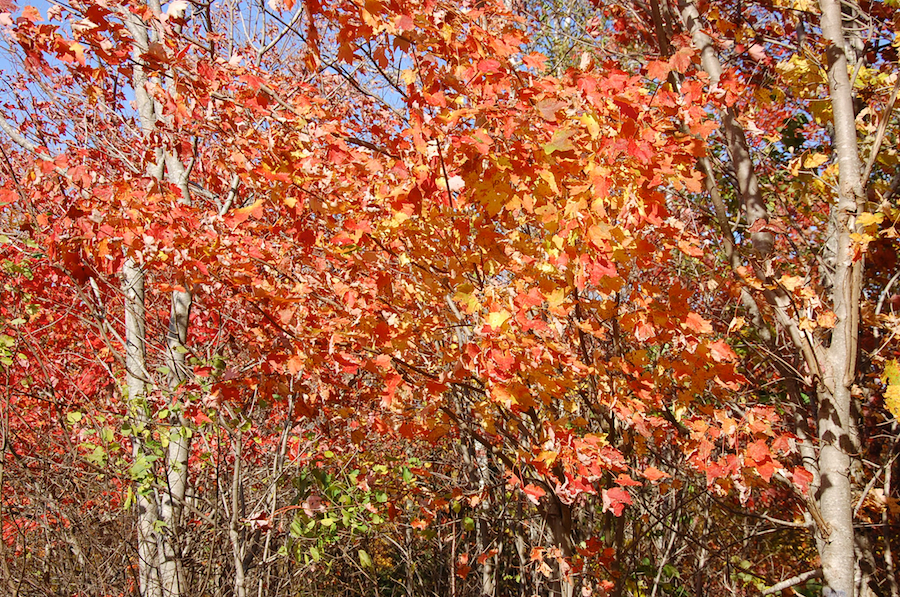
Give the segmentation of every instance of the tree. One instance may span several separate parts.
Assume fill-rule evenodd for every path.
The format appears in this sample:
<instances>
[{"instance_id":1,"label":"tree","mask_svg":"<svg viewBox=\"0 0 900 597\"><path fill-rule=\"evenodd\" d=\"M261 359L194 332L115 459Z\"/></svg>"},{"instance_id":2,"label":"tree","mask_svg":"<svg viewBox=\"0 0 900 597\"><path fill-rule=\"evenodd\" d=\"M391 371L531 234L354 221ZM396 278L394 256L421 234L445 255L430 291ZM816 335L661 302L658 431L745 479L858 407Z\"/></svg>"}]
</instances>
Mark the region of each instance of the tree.
<instances>
[{"instance_id":1,"label":"tree","mask_svg":"<svg viewBox=\"0 0 900 597\"><path fill-rule=\"evenodd\" d=\"M819 7L617 3L567 22L559 7L413 2L227 4L77 2L42 15L30 7L2 19L20 74L5 74L12 95L3 120L3 370L6 392L3 473L6 583L18 592L41 576L58 591L83 583L48 564L61 543L36 551L34 533L59 534L82 571L107 547L71 531L74 519L98 515L84 502L53 500L36 470L61 471L97 500L119 499L134 510L134 556L117 556L131 580L102 579L103 591L158 596L291 588L309 581L284 575L289 557L306 570L327 568L336 594L436 587L452 594L525 591L679 594L775 588L821 576L827 589L850 596L879 586L897 592L890 539L891 475L896 447L896 320L884 307L895 283L893 149L891 70L892 9L879 4L845 10L824 0ZM576 35L537 32L531 48L516 11L524 8L561 27L590 23ZM811 571L796 578L767 557L777 553ZM38 449L23 450L28 437L48 437Z\"/></svg>"}]
</instances>

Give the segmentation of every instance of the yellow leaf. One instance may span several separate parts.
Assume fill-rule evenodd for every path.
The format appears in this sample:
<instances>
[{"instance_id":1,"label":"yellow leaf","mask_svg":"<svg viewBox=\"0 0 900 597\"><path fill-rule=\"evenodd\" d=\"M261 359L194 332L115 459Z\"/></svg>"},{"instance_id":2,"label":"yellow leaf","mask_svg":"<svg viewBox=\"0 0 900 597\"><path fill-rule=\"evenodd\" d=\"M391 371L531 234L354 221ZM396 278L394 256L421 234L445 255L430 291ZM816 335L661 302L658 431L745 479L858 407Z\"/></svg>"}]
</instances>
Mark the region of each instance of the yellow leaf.
<instances>
[{"instance_id":1,"label":"yellow leaf","mask_svg":"<svg viewBox=\"0 0 900 597\"><path fill-rule=\"evenodd\" d=\"M900 367L897 360L891 360L886 363L883 379L888 385L884 395L885 405L886 407L896 419L900 419Z\"/></svg>"},{"instance_id":2,"label":"yellow leaf","mask_svg":"<svg viewBox=\"0 0 900 597\"><path fill-rule=\"evenodd\" d=\"M795 276L782 275L778 282L789 292L793 292L795 289L803 284L803 280L799 277Z\"/></svg>"},{"instance_id":3,"label":"yellow leaf","mask_svg":"<svg viewBox=\"0 0 900 597\"><path fill-rule=\"evenodd\" d=\"M729 324L728 329L728 333L738 330L743 328L746 323L744 317L734 317Z\"/></svg>"},{"instance_id":4,"label":"yellow leaf","mask_svg":"<svg viewBox=\"0 0 900 597\"><path fill-rule=\"evenodd\" d=\"M871 225L876 225L881 224L884 219L884 213L878 213L874 214L865 212L860 214L857 218L857 222L860 226L867 227Z\"/></svg>"},{"instance_id":5,"label":"yellow leaf","mask_svg":"<svg viewBox=\"0 0 900 597\"><path fill-rule=\"evenodd\" d=\"M552 292L548 295L545 295L550 308L555 308L561 305L565 301L567 294L566 290L563 288L557 288Z\"/></svg>"},{"instance_id":6,"label":"yellow leaf","mask_svg":"<svg viewBox=\"0 0 900 597\"><path fill-rule=\"evenodd\" d=\"M556 180L554 175L550 170L543 169L537 174L544 180L548 183L555 194L559 194L559 188Z\"/></svg>"},{"instance_id":7,"label":"yellow leaf","mask_svg":"<svg viewBox=\"0 0 900 597\"><path fill-rule=\"evenodd\" d=\"M817 168L828 161L827 155L819 153L815 153L807 156L804 161L803 167L809 169L813 169Z\"/></svg>"},{"instance_id":8,"label":"yellow leaf","mask_svg":"<svg viewBox=\"0 0 900 597\"><path fill-rule=\"evenodd\" d=\"M461 286L458 292L454 295L453 299L458 302L463 304L467 313L471 314L480 309L481 305L475 292L474 287L470 284L466 284Z\"/></svg>"},{"instance_id":9,"label":"yellow leaf","mask_svg":"<svg viewBox=\"0 0 900 597\"><path fill-rule=\"evenodd\" d=\"M599 135L600 131L600 127L599 124L592 114L586 114L581 117L582 123L586 126L590 135L592 139L596 139Z\"/></svg>"},{"instance_id":10,"label":"yellow leaf","mask_svg":"<svg viewBox=\"0 0 900 597\"><path fill-rule=\"evenodd\" d=\"M509 312L505 310L502 310L498 312L492 312L487 316L486 320L488 324L495 330L499 330L500 328L511 316Z\"/></svg>"},{"instance_id":11,"label":"yellow leaf","mask_svg":"<svg viewBox=\"0 0 900 597\"><path fill-rule=\"evenodd\" d=\"M900 419L900 385L890 385L885 392L885 405L887 408L896 419Z\"/></svg>"}]
</instances>

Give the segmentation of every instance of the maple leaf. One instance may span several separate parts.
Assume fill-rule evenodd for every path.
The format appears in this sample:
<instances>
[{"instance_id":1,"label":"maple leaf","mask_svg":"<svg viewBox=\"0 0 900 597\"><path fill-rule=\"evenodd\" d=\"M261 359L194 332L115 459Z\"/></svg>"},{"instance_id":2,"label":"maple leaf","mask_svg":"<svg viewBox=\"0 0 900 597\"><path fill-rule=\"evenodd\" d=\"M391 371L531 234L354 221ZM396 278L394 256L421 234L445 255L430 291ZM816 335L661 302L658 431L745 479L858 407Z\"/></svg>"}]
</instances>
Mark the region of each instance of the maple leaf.
<instances>
[{"instance_id":1,"label":"maple leaf","mask_svg":"<svg viewBox=\"0 0 900 597\"><path fill-rule=\"evenodd\" d=\"M540 72L544 70L546 61L547 59L545 55L537 52L533 52L523 56L523 63L528 67Z\"/></svg>"},{"instance_id":2,"label":"maple leaf","mask_svg":"<svg viewBox=\"0 0 900 597\"><path fill-rule=\"evenodd\" d=\"M672 70L682 73L686 72L689 67L690 67L694 53L693 49L688 46L677 51L669 60L669 64Z\"/></svg>"},{"instance_id":3,"label":"maple leaf","mask_svg":"<svg viewBox=\"0 0 900 597\"><path fill-rule=\"evenodd\" d=\"M501 64L498 60L492 59L484 59L478 62L478 70L484 73L488 74L496 72L500 69Z\"/></svg>"},{"instance_id":4,"label":"maple leaf","mask_svg":"<svg viewBox=\"0 0 900 597\"><path fill-rule=\"evenodd\" d=\"M611 510L616 517L621 516L625 506L633 503L631 498L627 491L617 487L607 489L602 490L603 511Z\"/></svg>"},{"instance_id":5,"label":"maple leaf","mask_svg":"<svg viewBox=\"0 0 900 597\"><path fill-rule=\"evenodd\" d=\"M888 410L896 419L900 419L900 365L897 360L891 360L886 363L883 378L887 384L887 388L884 393L884 397L885 405Z\"/></svg>"},{"instance_id":6,"label":"maple leaf","mask_svg":"<svg viewBox=\"0 0 900 597\"><path fill-rule=\"evenodd\" d=\"M557 122L556 114L567 106L565 102L550 98L539 100L535 105L535 106L543 119L549 122Z\"/></svg>"},{"instance_id":7,"label":"maple leaf","mask_svg":"<svg viewBox=\"0 0 900 597\"><path fill-rule=\"evenodd\" d=\"M232 211L225 218L225 222L231 227L237 227L251 217L258 218L262 216L264 203L263 199L257 199L252 205Z\"/></svg>"},{"instance_id":8,"label":"maple leaf","mask_svg":"<svg viewBox=\"0 0 900 597\"><path fill-rule=\"evenodd\" d=\"M673 67L669 62L655 60L647 63L645 67L647 76L649 78L663 81L667 79L669 73Z\"/></svg>"},{"instance_id":9,"label":"maple leaf","mask_svg":"<svg viewBox=\"0 0 900 597\"><path fill-rule=\"evenodd\" d=\"M670 478L671 475L660 470L653 466L649 466L642 473L649 481L654 482L664 478Z\"/></svg>"},{"instance_id":10,"label":"maple leaf","mask_svg":"<svg viewBox=\"0 0 900 597\"><path fill-rule=\"evenodd\" d=\"M469 557L468 553L463 553L458 556L455 572L458 576L463 579L467 577L471 570L471 566L468 565Z\"/></svg>"},{"instance_id":11,"label":"maple leaf","mask_svg":"<svg viewBox=\"0 0 900 597\"><path fill-rule=\"evenodd\" d=\"M577 131L571 128L561 128L554 131L551 141L543 146L544 151L549 155L558 152L564 152L573 150L575 146L572 140Z\"/></svg>"},{"instance_id":12,"label":"maple leaf","mask_svg":"<svg viewBox=\"0 0 900 597\"><path fill-rule=\"evenodd\" d=\"M509 312L505 310L491 312L486 318L487 324L496 331L500 329L502 326L511 316Z\"/></svg>"},{"instance_id":13,"label":"maple leaf","mask_svg":"<svg viewBox=\"0 0 900 597\"><path fill-rule=\"evenodd\" d=\"M546 495L546 491L541 488L537 486L532 484L527 484L523 489L524 494L525 492L527 498L533 503L537 505L542 497Z\"/></svg>"},{"instance_id":14,"label":"maple leaf","mask_svg":"<svg viewBox=\"0 0 900 597\"><path fill-rule=\"evenodd\" d=\"M792 475L793 481L804 495L808 492L809 484L813 481L814 477L812 473L802 467L794 467Z\"/></svg>"},{"instance_id":15,"label":"maple leaf","mask_svg":"<svg viewBox=\"0 0 900 597\"><path fill-rule=\"evenodd\" d=\"M624 473L620 473L615 480L616 483L621 486L640 486L644 485L641 482L633 480L630 476Z\"/></svg>"},{"instance_id":16,"label":"maple leaf","mask_svg":"<svg viewBox=\"0 0 900 597\"><path fill-rule=\"evenodd\" d=\"M699 315L691 311L687 316L683 325L688 329L698 334L708 334L714 332L710 322L704 319Z\"/></svg>"},{"instance_id":17,"label":"maple leaf","mask_svg":"<svg viewBox=\"0 0 900 597\"><path fill-rule=\"evenodd\" d=\"M758 463L760 463L770 458L770 452L768 447L763 440L757 440L747 446L746 453L749 458Z\"/></svg>"},{"instance_id":18,"label":"maple leaf","mask_svg":"<svg viewBox=\"0 0 900 597\"><path fill-rule=\"evenodd\" d=\"M499 553L499 549L491 549L486 552L481 554L477 559L477 563L480 565L484 565L485 562Z\"/></svg>"},{"instance_id":19,"label":"maple leaf","mask_svg":"<svg viewBox=\"0 0 900 597\"><path fill-rule=\"evenodd\" d=\"M716 362L730 362L735 360L739 357L730 346L722 340L717 340L709 345L710 354Z\"/></svg>"}]
</instances>

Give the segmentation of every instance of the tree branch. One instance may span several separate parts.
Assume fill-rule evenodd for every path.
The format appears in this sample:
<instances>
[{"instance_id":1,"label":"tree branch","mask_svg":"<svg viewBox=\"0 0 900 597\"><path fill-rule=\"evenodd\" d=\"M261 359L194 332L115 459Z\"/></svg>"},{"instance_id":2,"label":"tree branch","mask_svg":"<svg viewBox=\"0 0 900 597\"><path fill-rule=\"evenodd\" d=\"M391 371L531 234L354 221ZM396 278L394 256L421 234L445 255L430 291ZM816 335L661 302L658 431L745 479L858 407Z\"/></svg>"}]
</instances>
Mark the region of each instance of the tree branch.
<instances>
[{"instance_id":1,"label":"tree branch","mask_svg":"<svg viewBox=\"0 0 900 597\"><path fill-rule=\"evenodd\" d=\"M822 577L822 569L816 569L795 576L782 581L766 589L762 593L762 595L771 595L804 582L810 579Z\"/></svg>"}]
</instances>

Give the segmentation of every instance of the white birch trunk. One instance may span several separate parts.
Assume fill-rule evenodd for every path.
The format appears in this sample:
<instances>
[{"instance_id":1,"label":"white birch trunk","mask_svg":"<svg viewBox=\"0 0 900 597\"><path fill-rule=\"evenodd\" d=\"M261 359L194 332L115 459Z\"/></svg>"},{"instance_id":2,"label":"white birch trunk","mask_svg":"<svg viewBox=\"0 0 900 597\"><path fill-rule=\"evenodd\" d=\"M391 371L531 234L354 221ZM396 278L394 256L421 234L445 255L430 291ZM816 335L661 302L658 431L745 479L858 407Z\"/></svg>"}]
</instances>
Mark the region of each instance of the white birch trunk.
<instances>
[{"instance_id":1,"label":"white birch trunk","mask_svg":"<svg viewBox=\"0 0 900 597\"><path fill-rule=\"evenodd\" d=\"M185 421L177 414L173 414L170 421L168 444L165 466L165 484L158 502L143 508L139 502L139 549L142 565L151 569L141 573L142 594L154 597L181 597L187 590L177 539L181 512L188 486L188 462L190 451L190 434L185 432ZM142 131L147 138L153 133L160 118L159 108L147 90L148 76L144 69L142 56L148 51L151 37L150 27L134 14L126 14L123 19L134 41L133 89ZM166 364L169 370L168 385L170 389L176 388L187 376L184 346L186 342L192 298L188 291L173 291L169 325L166 340ZM188 204L190 200L186 169L177 156L158 146L155 151L156 161L148 167L148 175L161 180L165 178L181 189L181 202ZM149 0L148 5L154 15L160 16L161 10L158 0ZM153 544L148 543L148 535L142 531L144 527L158 530ZM138 454L143 450L142 443L133 437ZM143 272L138 270L136 274L143 289ZM145 341L146 329L143 325L141 332L141 346ZM143 312L143 291L140 305Z\"/></svg>"},{"instance_id":2,"label":"white birch trunk","mask_svg":"<svg viewBox=\"0 0 900 597\"><path fill-rule=\"evenodd\" d=\"M818 498L821 515L828 527L819 537L819 547L826 589L842 597L853 597L855 563L853 517L850 471L852 446L851 387L855 379L858 344L859 303L863 264L862 259L854 260L852 235L855 231L855 217L864 207L864 203L854 110L841 16L841 7L838 0L820 0L822 33L831 45L826 49L829 87L834 119L834 148L839 168L839 195L832 209L832 219L835 223L836 251L833 292L833 310L837 318L827 355L827 362L818 394L819 477Z\"/></svg>"}]
</instances>

